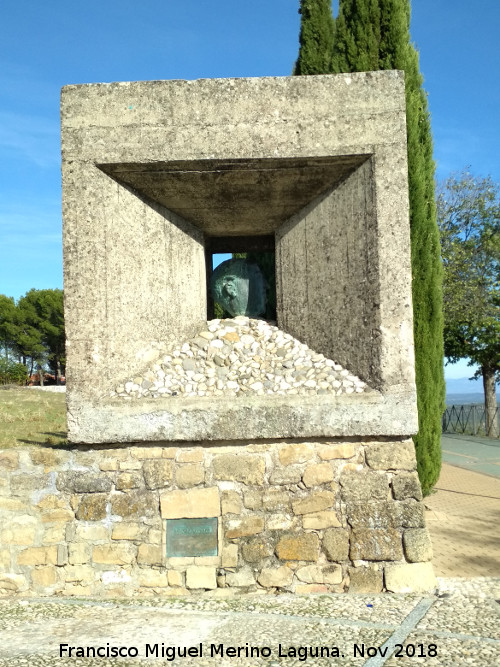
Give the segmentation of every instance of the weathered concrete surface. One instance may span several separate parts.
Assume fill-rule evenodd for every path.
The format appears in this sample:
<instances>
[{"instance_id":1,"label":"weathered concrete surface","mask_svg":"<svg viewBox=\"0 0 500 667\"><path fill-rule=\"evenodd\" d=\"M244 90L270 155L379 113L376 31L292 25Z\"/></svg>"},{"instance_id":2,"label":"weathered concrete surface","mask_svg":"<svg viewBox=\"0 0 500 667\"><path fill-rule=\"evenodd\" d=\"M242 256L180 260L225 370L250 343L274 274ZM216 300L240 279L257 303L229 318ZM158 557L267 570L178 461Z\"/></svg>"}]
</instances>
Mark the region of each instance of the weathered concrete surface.
<instances>
[{"instance_id":1,"label":"weathered concrete surface","mask_svg":"<svg viewBox=\"0 0 500 667\"><path fill-rule=\"evenodd\" d=\"M404 82L402 72L381 72L303 77L142 82L67 86L62 93L63 194L69 436L73 442L284 437L413 433L417 428L414 383L408 213ZM382 394L369 402L351 396L350 404L301 401L280 411L280 405L207 401L179 408L172 399L163 406L119 407L108 397L124 368L139 375L167 346L191 336L207 317L204 245L207 235L253 235L276 233L278 325L327 357L334 358Z\"/></svg>"},{"instance_id":2,"label":"weathered concrete surface","mask_svg":"<svg viewBox=\"0 0 500 667\"><path fill-rule=\"evenodd\" d=\"M254 397L229 400L223 398L213 399L196 398L176 399L155 399L124 403L122 399L109 399L95 405L76 395L69 403L68 420L68 431L73 442L86 443L160 441L210 441L215 440L246 441L250 438L275 438L363 436L392 436L410 433L416 430L413 396L389 396L373 392L368 394L333 397L325 396Z\"/></svg>"}]
</instances>

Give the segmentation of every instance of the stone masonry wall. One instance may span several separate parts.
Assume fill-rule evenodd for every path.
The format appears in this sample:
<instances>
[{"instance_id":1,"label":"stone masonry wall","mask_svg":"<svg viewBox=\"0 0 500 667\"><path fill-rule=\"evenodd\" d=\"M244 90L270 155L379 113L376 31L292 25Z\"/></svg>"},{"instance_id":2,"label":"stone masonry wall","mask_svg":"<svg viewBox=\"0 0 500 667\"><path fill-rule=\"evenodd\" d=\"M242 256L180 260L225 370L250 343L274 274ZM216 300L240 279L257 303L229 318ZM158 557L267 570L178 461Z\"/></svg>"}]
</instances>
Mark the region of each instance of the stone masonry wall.
<instances>
[{"instance_id":1,"label":"stone masonry wall","mask_svg":"<svg viewBox=\"0 0 500 667\"><path fill-rule=\"evenodd\" d=\"M363 592L431 590L434 586L430 543L425 524L412 440L376 442L267 442L260 444L201 446L141 446L89 449L21 448L0 451L0 595L147 596L202 594L230 595L240 592ZM165 519L219 517L218 557L166 558Z\"/></svg>"}]
</instances>

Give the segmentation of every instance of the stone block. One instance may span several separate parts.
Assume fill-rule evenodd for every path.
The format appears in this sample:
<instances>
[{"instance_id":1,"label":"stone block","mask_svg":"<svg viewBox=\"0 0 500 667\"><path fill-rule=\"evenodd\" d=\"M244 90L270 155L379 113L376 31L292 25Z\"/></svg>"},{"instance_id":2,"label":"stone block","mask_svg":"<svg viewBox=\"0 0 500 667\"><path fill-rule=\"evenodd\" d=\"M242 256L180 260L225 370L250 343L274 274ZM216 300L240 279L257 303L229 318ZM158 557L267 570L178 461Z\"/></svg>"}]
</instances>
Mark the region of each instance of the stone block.
<instances>
[{"instance_id":1,"label":"stone block","mask_svg":"<svg viewBox=\"0 0 500 667\"><path fill-rule=\"evenodd\" d=\"M192 518L204 518L220 516L221 512L220 504L219 491L217 487L211 487L207 488L195 488L187 490L173 490L162 494L160 498L161 508L161 515L163 519Z\"/></svg>"},{"instance_id":2,"label":"stone block","mask_svg":"<svg viewBox=\"0 0 500 667\"><path fill-rule=\"evenodd\" d=\"M67 522L62 522L62 523L49 526L44 530L42 541L43 544L50 544L59 543L65 540Z\"/></svg>"},{"instance_id":3,"label":"stone block","mask_svg":"<svg viewBox=\"0 0 500 667\"><path fill-rule=\"evenodd\" d=\"M177 447L163 447L162 450L162 458L171 460L175 460L177 456L178 451L179 451Z\"/></svg>"},{"instance_id":4,"label":"stone block","mask_svg":"<svg viewBox=\"0 0 500 667\"><path fill-rule=\"evenodd\" d=\"M222 515L229 514L241 514L243 508L241 495L237 491L231 490L227 490L221 492L221 509Z\"/></svg>"},{"instance_id":5,"label":"stone block","mask_svg":"<svg viewBox=\"0 0 500 667\"><path fill-rule=\"evenodd\" d=\"M386 565L385 570L385 585L388 591L396 593L415 593L434 592L436 585L436 581L431 562L423 563L393 563Z\"/></svg>"},{"instance_id":6,"label":"stone block","mask_svg":"<svg viewBox=\"0 0 500 667\"><path fill-rule=\"evenodd\" d=\"M192 449L182 449L182 448L178 450L176 460L180 463L199 463L203 462L204 456L204 450L199 447Z\"/></svg>"},{"instance_id":7,"label":"stone block","mask_svg":"<svg viewBox=\"0 0 500 667\"><path fill-rule=\"evenodd\" d=\"M295 574L300 581L306 583L317 583L324 584L324 577L322 568L318 565L311 565L303 567L297 569Z\"/></svg>"},{"instance_id":8,"label":"stone block","mask_svg":"<svg viewBox=\"0 0 500 667\"><path fill-rule=\"evenodd\" d=\"M142 529L142 525L138 523L120 522L114 524L112 530L111 539L116 540L134 540L138 539L141 533Z\"/></svg>"},{"instance_id":9,"label":"stone block","mask_svg":"<svg viewBox=\"0 0 500 667\"><path fill-rule=\"evenodd\" d=\"M336 513L334 510L325 510L325 511L303 515L303 528L307 530L320 530L332 527L340 527L341 525Z\"/></svg>"},{"instance_id":10,"label":"stone block","mask_svg":"<svg viewBox=\"0 0 500 667\"><path fill-rule=\"evenodd\" d=\"M141 461L133 458L129 458L119 462L119 470L124 471L140 471L142 467Z\"/></svg>"},{"instance_id":11,"label":"stone block","mask_svg":"<svg viewBox=\"0 0 500 667\"><path fill-rule=\"evenodd\" d=\"M119 470L119 461L115 458L104 458L99 463L99 469L104 472L111 472Z\"/></svg>"},{"instance_id":12,"label":"stone block","mask_svg":"<svg viewBox=\"0 0 500 667\"><path fill-rule=\"evenodd\" d=\"M415 451L413 441L409 440L404 442L387 442L368 444L365 450L366 461L371 468L375 470L415 470L416 464Z\"/></svg>"},{"instance_id":13,"label":"stone block","mask_svg":"<svg viewBox=\"0 0 500 667\"><path fill-rule=\"evenodd\" d=\"M75 516L74 512L70 509L56 509L52 510L46 510L42 512L41 519L42 523L65 523L73 520Z\"/></svg>"},{"instance_id":14,"label":"stone block","mask_svg":"<svg viewBox=\"0 0 500 667\"><path fill-rule=\"evenodd\" d=\"M266 529L269 530L280 530L280 531L292 529L298 525L299 519L296 517L291 517L290 515L281 513L274 513L266 516Z\"/></svg>"},{"instance_id":15,"label":"stone block","mask_svg":"<svg viewBox=\"0 0 500 667\"><path fill-rule=\"evenodd\" d=\"M191 566L186 569L186 587L189 589L213 589L217 588L216 573L216 568L214 567Z\"/></svg>"},{"instance_id":16,"label":"stone block","mask_svg":"<svg viewBox=\"0 0 500 667\"><path fill-rule=\"evenodd\" d=\"M422 492L420 483L417 472L411 473L402 473L395 475L392 479L393 496L397 500L404 500L410 498L412 498L419 501L422 500Z\"/></svg>"},{"instance_id":17,"label":"stone block","mask_svg":"<svg viewBox=\"0 0 500 667\"><path fill-rule=\"evenodd\" d=\"M95 571L93 567L89 565L70 565L64 568L64 577L66 582L81 582L86 583L93 582L95 577Z\"/></svg>"},{"instance_id":18,"label":"stone block","mask_svg":"<svg viewBox=\"0 0 500 667\"><path fill-rule=\"evenodd\" d=\"M292 534L282 536L276 546L276 553L279 559L289 561L295 560L300 561L317 561L319 554L319 536L315 533Z\"/></svg>"},{"instance_id":19,"label":"stone block","mask_svg":"<svg viewBox=\"0 0 500 667\"><path fill-rule=\"evenodd\" d=\"M162 459L156 460L145 460L143 464L143 471L146 488L152 490L164 488L171 485L173 474L173 465L170 460Z\"/></svg>"},{"instance_id":20,"label":"stone block","mask_svg":"<svg viewBox=\"0 0 500 667\"><path fill-rule=\"evenodd\" d=\"M229 544L224 546L222 550L221 561L221 567L226 568L230 568L237 567L238 563L238 544Z\"/></svg>"},{"instance_id":21,"label":"stone block","mask_svg":"<svg viewBox=\"0 0 500 667\"><path fill-rule=\"evenodd\" d=\"M158 511L158 499L157 494L139 489L126 492L119 492L110 496L111 506L111 514L125 518L136 518L153 517L157 515Z\"/></svg>"},{"instance_id":22,"label":"stone block","mask_svg":"<svg viewBox=\"0 0 500 667\"><path fill-rule=\"evenodd\" d=\"M321 485L328 482L332 482L334 478L332 466L329 463L326 462L307 466L302 479L305 485L309 488Z\"/></svg>"},{"instance_id":23,"label":"stone block","mask_svg":"<svg viewBox=\"0 0 500 667\"><path fill-rule=\"evenodd\" d=\"M62 462L67 457L67 453L63 451L59 451L51 448L40 447L35 449L30 449L30 458L34 465L44 465L46 472Z\"/></svg>"},{"instance_id":24,"label":"stone block","mask_svg":"<svg viewBox=\"0 0 500 667\"><path fill-rule=\"evenodd\" d=\"M293 571L287 566L284 565L278 568L264 568L259 575L257 579L260 585L266 588L280 588L290 586L293 579Z\"/></svg>"},{"instance_id":25,"label":"stone block","mask_svg":"<svg viewBox=\"0 0 500 667\"><path fill-rule=\"evenodd\" d=\"M10 488L12 496L21 497L29 497L33 492L40 491L50 486L50 479L49 475L38 475L22 473L17 474L12 474L10 480Z\"/></svg>"},{"instance_id":26,"label":"stone block","mask_svg":"<svg viewBox=\"0 0 500 667\"><path fill-rule=\"evenodd\" d=\"M175 474L175 480L178 487L183 489L195 486L204 482L205 476L205 471L203 466L199 464L185 464L177 467Z\"/></svg>"},{"instance_id":27,"label":"stone block","mask_svg":"<svg viewBox=\"0 0 500 667\"><path fill-rule=\"evenodd\" d=\"M134 546L129 543L118 543L120 544L102 545L94 546L92 550L92 559L95 564L107 564L126 565L130 564L135 560L136 550Z\"/></svg>"},{"instance_id":28,"label":"stone block","mask_svg":"<svg viewBox=\"0 0 500 667\"><path fill-rule=\"evenodd\" d=\"M274 547L271 540L259 537L250 540L242 545L241 550L243 559L248 562L256 563L273 555Z\"/></svg>"},{"instance_id":29,"label":"stone block","mask_svg":"<svg viewBox=\"0 0 500 667\"><path fill-rule=\"evenodd\" d=\"M48 587L52 586L57 583L57 570L53 567L39 567L32 570L31 574L32 582L34 586L44 587Z\"/></svg>"},{"instance_id":30,"label":"stone block","mask_svg":"<svg viewBox=\"0 0 500 667\"><path fill-rule=\"evenodd\" d=\"M225 525L224 535L226 539L233 539L252 535L260 533L264 530L265 522L263 517L255 516L248 516L250 517L245 517L238 520L228 520Z\"/></svg>"},{"instance_id":31,"label":"stone block","mask_svg":"<svg viewBox=\"0 0 500 667\"><path fill-rule=\"evenodd\" d=\"M239 453L237 454L222 454L214 456L212 464L214 479L220 480L237 481L249 485L263 485L266 467L264 457L257 455Z\"/></svg>"},{"instance_id":32,"label":"stone block","mask_svg":"<svg viewBox=\"0 0 500 667\"><path fill-rule=\"evenodd\" d=\"M297 443L283 445L279 450L279 459L282 465L288 466L288 465L296 463L303 463L312 459L314 455L314 448L311 444Z\"/></svg>"},{"instance_id":33,"label":"stone block","mask_svg":"<svg viewBox=\"0 0 500 667\"><path fill-rule=\"evenodd\" d=\"M29 502L27 501L16 498L0 497L0 511L4 510L11 512L24 512L29 509Z\"/></svg>"},{"instance_id":34,"label":"stone block","mask_svg":"<svg viewBox=\"0 0 500 667\"><path fill-rule=\"evenodd\" d=\"M203 565L219 567L220 565L220 556L194 556L194 565Z\"/></svg>"},{"instance_id":35,"label":"stone block","mask_svg":"<svg viewBox=\"0 0 500 667\"><path fill-rule=\"evenodd\" d=\"M398 501L394 502L394 521L395 525L405 528L425 528L425 512L423 503L410 499L403 501Z\"/></svg>"},{"instance_id":36,"label":"stone block","mask_svg":"<svg viewBox=\"0 0 500 667\"><path fill-rule=\"evenodd\" d=\"M121 472L117 477L115 485L115 490L120 491L135 489L141 487L143 483L143 476L138 472L133 471L131 472Z\"/></svg>"},{"instance_id":37,"label":"stone block","mask_svg":"<svg viewBox=\"0 0 500 667\"><path fill-rule=\"evenodd\" d=\"M287 510L290 506L290 493L281 489L270 488L262 493L262 506L265 511Z\"/></svg>"},{"instance_id":38,"label":"stone block","mask_svg":"<svg viewBox=\"0 0 500 667\"><path fill-rule=\"evenodd\" d=\"M371 502L389 499L389 480L386 474L368 470L357 471L347 470L343 469L340 479L340 483L342 490L342 498L344 502L349 503Z\"/></svg>"},{"instance_id":39,"label":"stone block","mask_svg":"<svg viewBox=\"0 0 500 667\"><path fill-rule=\"evenodd\" d=\"M403 545L406 558L409 562L424 562L432 560L433 553L431 540L429 534L426 529L409 529L404 531L403 536Z\"/></svg>"},{"instance_id":40,"label":"stone block","mask_svg":"<svg viewBox=\"0 0 500 667\"><path fill-rule=\"evenodd\" d=\"M11 550L5 549L0 549L0 572L5 571L9 571L11 568Z\"/></svg>"},{"instance_id":41,"label":"stone block","mask_svg":"<svg viewBox=\"0 0 500 667\"><path fill-rule=\"evenodd\" d=\"M106 517L106 507L108 499L108 495L95 493L95 494L83 494L76 513L76 518L83 521L100 521Z\"/></svg>"},{"instance_id":42,"label":"stone block","mask_svg":"<svg viewBox=\"0 0 500 667\"><path fill-rule=\"evenodd\" d=\"M249 489L244 492L243 499L244 504L245 508L253 510L257 510L262 508L262 492L256 489Z\"/></svg>"},{"instance_id":43,"label":"stone block","mask_svg":"<svg viewBox=\"0 0 500 667\"><path fill-rule=\"evenodd\" d=\"M355 456L357 449L353 443L342 443L340 444L335 444L325 445L319 448L318 452L319 458L325 461L328 461L336 459L349 459Z\"/></svg>"},{"instance_id":44,"label":"stone block","mask_svg":"<svg viewBox=\"0 0 500 667\"><path fill-rule=\"evenodd\" d=\"M38 523L34 517L30 516L20 516L7 521L3 522L2 530L0 536L0 543L4 545L9 545L30 546L34 544L36 538Z\"/></svg>"},{"instance_id":45,"label":"stone block","mask_svg":"<svg viewBox=\"0 0 500 667\"><path fill-rule=\"evenodd\" d=\"M162 542L163 534L163 530L153 529L152 529L148 531L147 541L152 544L161 544Z\"/></svg>"},{"instance_id":46,"label":"stone block","mask_svg":"<svg viewBox=\"0 0 500 667\"><path fill-rule=\"evenodd\" d=\"M153 459L162 458L163 454L164 448L159 446L144 446L140 447L134 447L130 448L129 452L132 457L139 460L149 459ZM170 457L164 457L167 458L172 458Z\"/></svg>"},{"instance_id":47,"label":"stone block","mask_svg":"<svg viewBox=\"0 0 500 667\"><path fill-rule=\"evenodd\" d=\"M30 547L19 552L17 558L18 565L27 565L31 566L48 565L55 565L57 562L57 546L50 546L48 547Z\"/></svg>"},{"instance_id":48,"label":"stone block","mask_svg":"<svg viewBox=\"0 0 500 667\"><path fill-rule=\"evenodd\" d=\"M112 490L112 482L110 478L106 476L97 474L93 472L85 473L72 471L68 472L64 471L57 474L56 485L57 489L64 492L81 494L82 493L106 493Z\"/></svg>"},{"instance_id":49,"label":"stone block","mask_svg":"<svg viewBox=\"0 0 500 667\"><path fill-rule=\"evenodd\" d=\"M16 470L19 466L19 456L18 452L10 450L0 450L0 470L10 470L8 471Z\"/></svg>"},{"instance_id":50,"label":"stone block","mask_svg":"<svg viewBox=\"0 0 500 667\"><path fill-rule=\"evenodd\" d=\"M137 556L137 563L141 565L162 565L164 561L164 551L162 547L158 545L147 544L143 544L139 545Z\"/></svg>"},{"instance_id":51,"label":"stone block","mask_svg":"<svg viewBox=\"0 0 500 667\"><path fill-rule=\"evenodd\" d=\"M28 588L28 585L25 576L18 574L5 573L0 575L0 597L7 595L13 595L18 593L23 592Z\"/></svg>"},{"instance_id":52,"label":"stone block","mask_svg":"<svg viewBox=\"0 0 500 667\"><path fill-rule=\"evenodd\" d=\"M53 494L47 494L42 497L40 501L36 505L38 509L42 510L65 509L69 509L68 501L66 496Z\"/></svg>"},{"instance_id":53,"label":"stone block","mask_svg":"<svg viewBox=\"0 0 500 667\"><path fill-rule=\"evenodd\" d=\"M354 529L351 534L350 557L351 560L385 561L397 561L403 558L401 534L398 530L390 528L384 529L364 529Z\"/></svg>"},{"instance_id":54,"label":"stone block","mask_svg":"<svg viewBox=\"0 0 500 667\"><path fill-rule=\"evenodd\" d=\"M319 491L312 493L306 497L292 502L292 506L293 512L297 515L316 513L332 507L336 501L336 494L333 492L324 490L326 491Z\"/></svg>"},{"instance_id":55,"label":"stone block","mask_svg":"<svg viewBox=\"0 0 500 667\"><path fill-rule=\"evenodd\" d=\"M276 467L270 475L270 483L274 485L283 485L298 484L301 480L303 467L299 465L287 465L289 466Z\"/></svg>"},{"instance_id":56,"label":"stone block","mask_svg":"<svg viewBox=\"0 0 500 667\"><path fill-rule=\"evenodd\" d=\"M349 535L348 531L341 528L333 528L326 531L323 537L322 543L323 549L328 559L328 560L339 563L347 560L349 553Z\"/></svg>"},{"instance_id":57,"label":"stone block","mask_svg":"<svg viewBox=\"0 0 500 667\"><path fill-rule=\"evenodd\" d=\"M148 588L165 588L169 586L168 573L166 572L161 572L157 570L151 570L150 569L139 572L138 577L138 581L139 585Z\"/></svg>"},{"instance_id":58,"label":"stone block","mask_svg":"<svg viewBox=\"0 0 500 667\"><path fill-rule=\"evenodd\" d=\"M90 559L90 545L83 543L70 543L68 546L68 561L70 565L80 565L88 563Z\"/></svg>"},{"instance_id":59,"label":"stone block","mask_svg":"<svg viewBox=\"0 0 500 667\"><path fill-rule=\"evenodd\" d=\"M105 525L101 524L89 525L79 523L75 526L74 535L74 540L92 543L93 542L109 541L109 530Z\"/></svg>"},{"instance_id":60,"label":"stone block","mask_svg":"<svg viewBox=\"0 0 500 667\"><path fill-rule=\"evenodd\" d=\"M364 502L362 503L353 503L349 502L346 506L346 513L347 519L351 526L355 528L387 528L397 526L396 514L396 510L394 506L394 501L390 501L375 501L371 503Z\"/></svg>"},{"instance_id":61,"label":"stone block","mask_svg":"<svg viewBox=\"0 0 500 667\"><path fill-rule=\"evenodd\" d=\"M328 593L328 587L323 584L298 584L295 588L295 593L300 595L319 594L323 594Z\"/></svg>"},{"instance_id":62,"label":"stone block","mask_svg":"<svg viewBox=\"0 0 500 667\"><path fill-rule=\"evenodd\" d=\"M168 570L167 574L168 582L169 586L179 587L184 586L184 580L183 573L175 570Z\"/></svg>"},{"instance_id":63,"label":"stone block","mask_svg":"<svg viewBox=\"0 0 500 667\"><path fill-rule=\"evenodd\" d=\"M225 582L227 586L234 587L245 587L252 586L256 583L254 574L250 568L242 568L235 572L230 572L226 573L226 577Z\"/></svg>"},{"instance_id":64,"label":"stone block","mask_svg":"<svg viewBox=\"0 0 500 667\"><path fill-rule=\"evenodd\" d=\"M56 548L57 550L57 557L56 564L59 566L63 566L67 564L68 562L68 546L65 544L58 544Z\"/></svg>"},{"instance_id":65,"label":"stone block","mask_svg":"<svg viewBox=\"0 0 500 667\"><path fill-rule=\"evenodd\" d=\"M343 579L343 573L341 565L330 565L326 566L323 566L323 576L325 584L333 585L337 585L342 583Z\"/></svg>"},{"instance_id":66,"label":"stone block","mask_svg":"<svg viewBox=\"0 0 500 667\"><path fill-rule=\"evenodd\" d=\"M380 593L383 589L383 573L381 569L379 570L369 566L364 566L360 567L349 567L349 574L350 578L349 591L351 593Z\"/></svg>"}]
</instances>

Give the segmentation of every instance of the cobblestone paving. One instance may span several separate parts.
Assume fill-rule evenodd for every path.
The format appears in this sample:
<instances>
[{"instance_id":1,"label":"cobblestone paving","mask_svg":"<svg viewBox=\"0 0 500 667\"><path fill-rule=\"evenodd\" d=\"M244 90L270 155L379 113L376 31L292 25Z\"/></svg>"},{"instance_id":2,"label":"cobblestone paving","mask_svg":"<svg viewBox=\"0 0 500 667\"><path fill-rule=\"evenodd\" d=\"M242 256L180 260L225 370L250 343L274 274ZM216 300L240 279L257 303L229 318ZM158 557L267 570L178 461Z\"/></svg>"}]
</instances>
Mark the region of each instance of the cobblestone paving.
<instances>
[{"instance_id":1,"label":"cobblestone paving","mask_svg":"<svg viewBox=\"0 0 500 667\"><path fill-rule=\"evenodd\" d=\"M500 605L492 595L498 592L500 581L483 578L479 580L441 580L439 595L426 597L415 595L342 595L245 597L228 599L135 599L106 601L61 599L45 600L0 599L0 667L59 667L67 665L92 667L172 665L191 667L219 666L266 667L306 665L381 666L411 665L492 667L500 663ZM105 657L107 649L125 647L125 657ZM89 657L84 657L74 648L70 657L68 647L90 648ZM96 647L103 647L102 657L91 655ZM191 646L191 655L182 655Z\"/></svg>"}]
</instances>

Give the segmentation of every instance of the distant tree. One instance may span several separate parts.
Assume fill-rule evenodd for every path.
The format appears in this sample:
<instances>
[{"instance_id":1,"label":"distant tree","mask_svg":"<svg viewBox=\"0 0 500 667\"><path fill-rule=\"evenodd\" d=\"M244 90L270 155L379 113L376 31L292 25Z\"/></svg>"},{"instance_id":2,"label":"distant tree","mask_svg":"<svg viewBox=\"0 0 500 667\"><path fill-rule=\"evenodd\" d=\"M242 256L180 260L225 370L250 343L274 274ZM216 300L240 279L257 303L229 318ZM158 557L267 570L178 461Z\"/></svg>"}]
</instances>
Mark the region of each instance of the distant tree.
<instances>
[{"instance_id":1,"label":"distant tree","mask_svg":"<svg viewBox=\"0 0 500 667\"><path fill-rule=\"evenodd\" d=\"M419 417L419 431L415 439L416 452L419 476L424 494L428 494L438 478L441 464L441 418L444 407L445 389L443 367L442 273L435 203L433 150L427 101L419 68L418 54L410 40L410 0L339 0L339 12L335 22L331 67L325 58L323 73L333 72L337 73L386 69L405 70L409 183L415 351L417 398ZM330 3L302 3L301 46L304 56L300 54L295 69L295 74L322 73L317 65L309 70L299 65L300 61L315 63L321 61L305 54L318 52L318 40L310 36L304 10L310 4L319 7Z\"/></svg>"},{"instance_id":2,"label":"distant tree","mask_svg":"<svg viewBox=\"0 0 500 667\"><path fill-rule=\"evenodd\" d=\"M65 337L63 299L63 292L59 289L50 289L40 290L32 289L23 297L19 301L18 306L22 315L22 319L27 340L32 346L30 356L37 361L41 360L45 353L56 378L56 383L58 384L65 361Z\"/></svg>"},{"instance_id":3,"label":"distant tree","mask_svg":"<svg viewBox=\"0 0 500 667\"><path fill-rule=\"evenodd\" d=\"M15 346L18 355L19 361L28 367L29 373L31 376L38 365L40 365L46 359L46 348L43 343L43 339L39 324L39 319L34 305L28 296L29 292L19 299L17 303L16 321L18 330L15 341ZM32 293L37 290L31 290Z\"/></svg>"},{"instance_id":4,"label":"distant tree","mask_svg":"<svg viewBox=\"0 0 500 667\"><path fill-rule=\"evenodd\" d=\"M0 384L16 384L23 385L26 383L28 376L28 370L25 365L4 357L0 357Z\"/></svg>"},{"instance_id":5,"label":"distant tree","mask_svg":"<svg viewBox=\"0 0 500 667\"><path fill-rule=\"evenodd\" d=\"M496 413L497 406L495 385L500 379L500 185L489 178L474 177L471 173L466 171L452 176L439 186L438 213L444 271L445 353L448 360L454 362L462 358L468 358L471 364L479 365L484 387L487 434L494 437L499 435Z\"/></svg>"},{"instance_id":6,"label":"distant tree","mask_svg":"<svg viewBox=\"0 0 500 667\"><path fill-rule=\"evenodd\" d=\"M0 294L0 349L2 349L4 357L8 360L10 355L16 352L15 348L15 344L18 334L18 325L17 310L15 302L13 298Z\"/></svg>"},{"instance_id":7,"label":"distant tree","mask_svg":"<svg viewBox=\"0 0 500 667\"><path fill-rule=\"evenodd\" d=\"M300 75L306 75L323 74L332 72L332 60L335 25L332 13L331 0L301 0L299 11L301 15L301 26L299 38L300 45L298 58L294 67L293 74Z\"/></svg>"}]
</instances>

